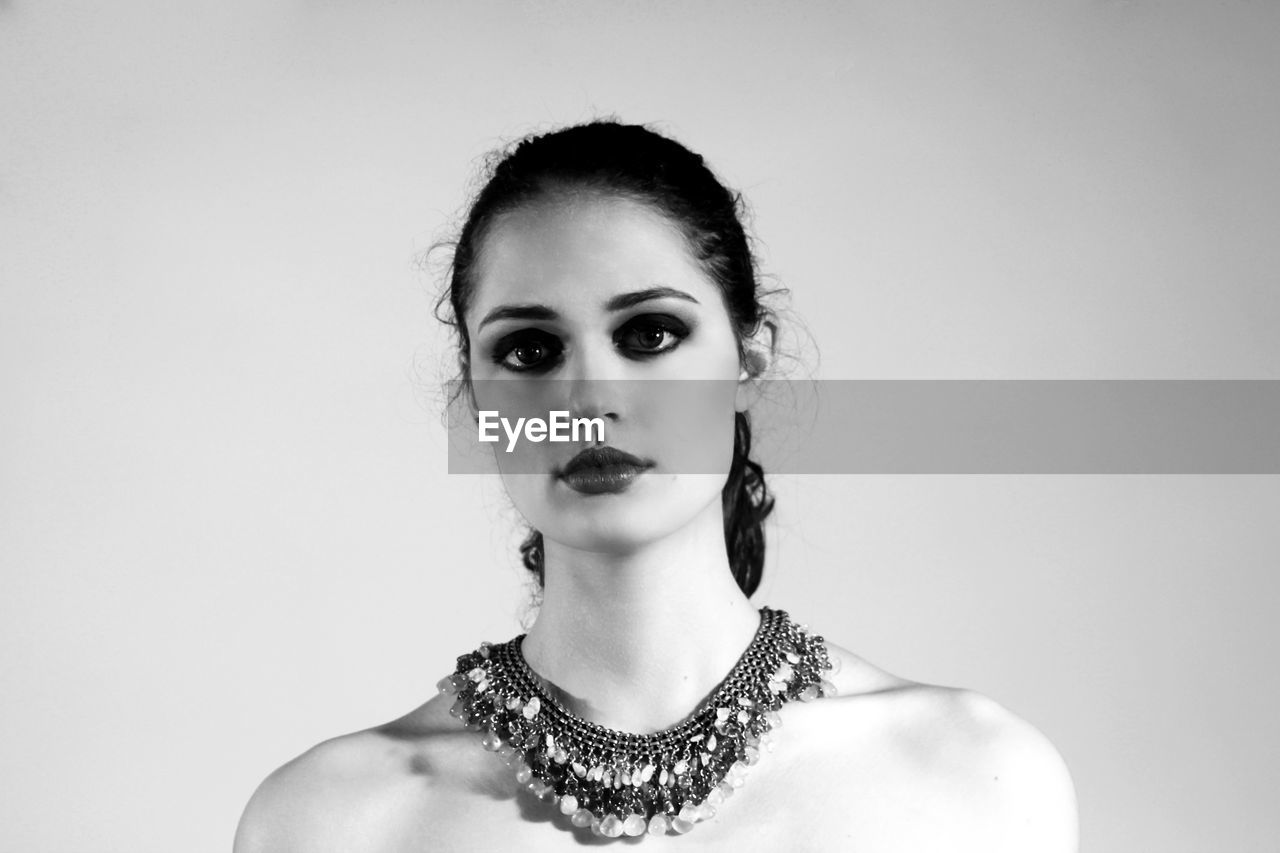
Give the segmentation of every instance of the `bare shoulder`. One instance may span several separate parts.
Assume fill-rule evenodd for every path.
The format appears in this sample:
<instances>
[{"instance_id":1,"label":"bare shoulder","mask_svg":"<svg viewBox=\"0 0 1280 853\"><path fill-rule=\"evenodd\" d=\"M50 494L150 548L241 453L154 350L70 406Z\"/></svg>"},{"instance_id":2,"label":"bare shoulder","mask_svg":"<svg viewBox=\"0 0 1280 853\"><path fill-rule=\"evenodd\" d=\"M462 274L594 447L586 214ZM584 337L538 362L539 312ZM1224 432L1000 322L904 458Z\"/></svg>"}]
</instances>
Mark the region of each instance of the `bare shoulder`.
<instances>
[{"instance_id":1,"label":"bare shoulder","mask_svg":"<svg viewBox=\"0 0 1280 853\"><path fill-rule=\"evenodd\" d=\"M447 725L447 713L435 699L408 715L390 723L323 741L272 772L257 788L246 807L236 833L234 853L316 853L379 850L386 846L386 836L396 829L394 816L401 806L422 798L434 775L431 770L452 747L462 727Z\"/></svg>"},{"instance_id":2,"label":"bare shoulder","mask_svg":"<svg viewBox=\"0 0 1280 853\"><path fill-rule=\"evenodd\" d=\"M912 682L882 671L839 647L831 647L833 657L843 658L835 683L841 694L834 704L855 720L858 731L873 732L895 774L908 787L923 796L935 814L949 815L953 826L968 828L979 841L974 849L990 850L1076 851L1078 834L1075 790L1067 768L1057 749L1039 730L992 699L975 691Z\"/></svg>"}]
</instances>

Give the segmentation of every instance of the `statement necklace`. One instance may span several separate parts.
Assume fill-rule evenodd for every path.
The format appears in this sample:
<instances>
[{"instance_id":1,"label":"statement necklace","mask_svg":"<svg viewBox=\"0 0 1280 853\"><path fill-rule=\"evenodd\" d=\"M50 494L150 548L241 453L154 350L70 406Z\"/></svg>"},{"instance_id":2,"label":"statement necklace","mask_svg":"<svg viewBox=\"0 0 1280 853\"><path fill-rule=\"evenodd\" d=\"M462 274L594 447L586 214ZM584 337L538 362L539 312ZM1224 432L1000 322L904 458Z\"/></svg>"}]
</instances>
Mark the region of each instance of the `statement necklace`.
<instances>
[{"instance_id":1,"label":"statement necklace","mask_svg":"<svg viewBox=\"0 0 1280 853\"><path fill-rule=\"evenodd\" d=\"M717 809L743 782L747 772L773 744L769 733L780 725L779 708L790 700L810 701L837 692L824 676L833 666L823 638L794 623L784 611L764 607L756 635L732 670L707 701L680 725L652 734L632 734L607 728L579 718L554 699L528 665L521 650L525 634L501 644L483 643L478 650L459 657L455 672L438 682L440 692L457 696L450 713L474 731L483 732L480 743L514 768L517 781L535 796L558 807L577 826L609 838L689 832L698 821L712 819Z\"/></svg>"}]
</instances>

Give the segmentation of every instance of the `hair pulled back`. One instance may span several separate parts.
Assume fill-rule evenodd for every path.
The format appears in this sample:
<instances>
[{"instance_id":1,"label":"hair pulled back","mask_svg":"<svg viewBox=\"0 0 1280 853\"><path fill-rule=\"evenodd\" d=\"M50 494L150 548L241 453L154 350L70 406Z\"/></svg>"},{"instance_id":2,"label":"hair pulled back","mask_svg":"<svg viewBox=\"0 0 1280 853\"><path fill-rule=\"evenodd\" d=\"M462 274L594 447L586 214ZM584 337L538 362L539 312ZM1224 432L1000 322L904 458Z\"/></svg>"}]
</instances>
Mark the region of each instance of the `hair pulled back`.
<instances>
[{"instance_id":1,"label":"hair pulled back","mask_svg":"<svg viewBox=\"0 0 1280 853\"><path fill-rule=\"evenodd\" d=\"M437 314L457 334L459 362L464 380L470 380L470 338L464 321L474 292L476 268L487 236L501 215L549 196L587 191L636 201L662 214L682 233L691 254L722 295L738 344L740 362L752 371L743 342L767 320L750 244L742 223L742 197L726 188L704 163L703 158L677 142L642 126L596 121L525 138L495 158L489 177L473 201L455 245L447 288L440 298ZM747 413L737 412L731 467L722 494L726 547L735 580L746 595L752 595L760 583L765 555L764 521L775 503L765 484L763 468L750 459L751 429ZM524 565L543 581L544 545L541 533L532 529L520 549Z\"/></svg>"}]
</instances>

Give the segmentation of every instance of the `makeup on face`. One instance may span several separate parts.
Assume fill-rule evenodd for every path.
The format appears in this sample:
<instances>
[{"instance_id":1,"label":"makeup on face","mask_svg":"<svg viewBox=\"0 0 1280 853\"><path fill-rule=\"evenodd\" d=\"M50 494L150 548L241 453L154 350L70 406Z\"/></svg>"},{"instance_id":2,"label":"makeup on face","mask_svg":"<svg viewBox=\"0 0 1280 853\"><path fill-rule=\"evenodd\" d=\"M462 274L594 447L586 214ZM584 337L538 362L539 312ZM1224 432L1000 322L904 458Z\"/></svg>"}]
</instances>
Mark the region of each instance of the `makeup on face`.
<instances>
[{"instance_id":1,"label":"makeup on face","mask_svg":"<svg viewBox=\"0 0 1280 853\"><path fill-rule=\"evenodd\" d=\"M574 340L566 322L550 306L534 306L505 306L498 309L496 332L482 337L481 349L498 372L550 376L562 363ZM673 312L660 310L660 306L651 306L646 310L624 314L621 319L609 318L613 327L609 331L613 346L620 357L640 363L677 349L694 331L698 323L691 317L682 318Z\"/></svg>"},{"instance_id":2,"label":"makeup on face","mask_svg":"<svg viewBox=\"0 0 1280 853\"><path fill-rule=\"evenodd\" d=\"M488 444L511 500L528 522L550 540L585 549L649 539L678 529L717 500L731 461L734 438L734 390L740 370L737 339L719 288L692 255L682 234L662 216L635 201L599 199L588 202L535 204L506 214L485 239L468 318L470 379L474 405L518 425L520 418L552 422L553 414L604 420L604 437L564 444L523 434L510 450L496 441Z\"/></svg>"},{"instance_id":3,"label":"makeup on face","mask_svg":"<svg viewBox=\"0 0 1280 853\"><path fill-rule=\"evenodd\" d=\"M586 448L571 459L560 473L559 478L573 490L587 495L606 494L616 494L624 491L647 469L652 467L653 463L636 457L612 447Z\"/></svg>"}]
</instances>

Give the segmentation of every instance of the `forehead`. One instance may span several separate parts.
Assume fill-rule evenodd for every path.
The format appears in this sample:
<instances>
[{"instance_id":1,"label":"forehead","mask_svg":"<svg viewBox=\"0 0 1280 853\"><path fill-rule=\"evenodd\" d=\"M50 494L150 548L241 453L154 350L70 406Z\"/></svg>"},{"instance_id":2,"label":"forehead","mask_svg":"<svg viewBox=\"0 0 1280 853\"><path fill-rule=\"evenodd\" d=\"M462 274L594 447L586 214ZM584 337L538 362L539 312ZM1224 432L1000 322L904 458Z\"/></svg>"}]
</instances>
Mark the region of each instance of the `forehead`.
<instances>
[{"instance_id":1,"label":"forehead","mask_svg":"<svg viewBox=\"0 0 1280 853\"><path fill-rule=\"evenodd\" d=\"M616 294L664 285L687 290L701 302L718 297L718 291L690 253L683 236L672 222L649 206L628 199L595 195L573 195L540 200L506 213L497 220L482 243L472 303L474 315L482 314L488 307L509 302L560 302L592 307Z\"/></svg>"}]
</instances>

